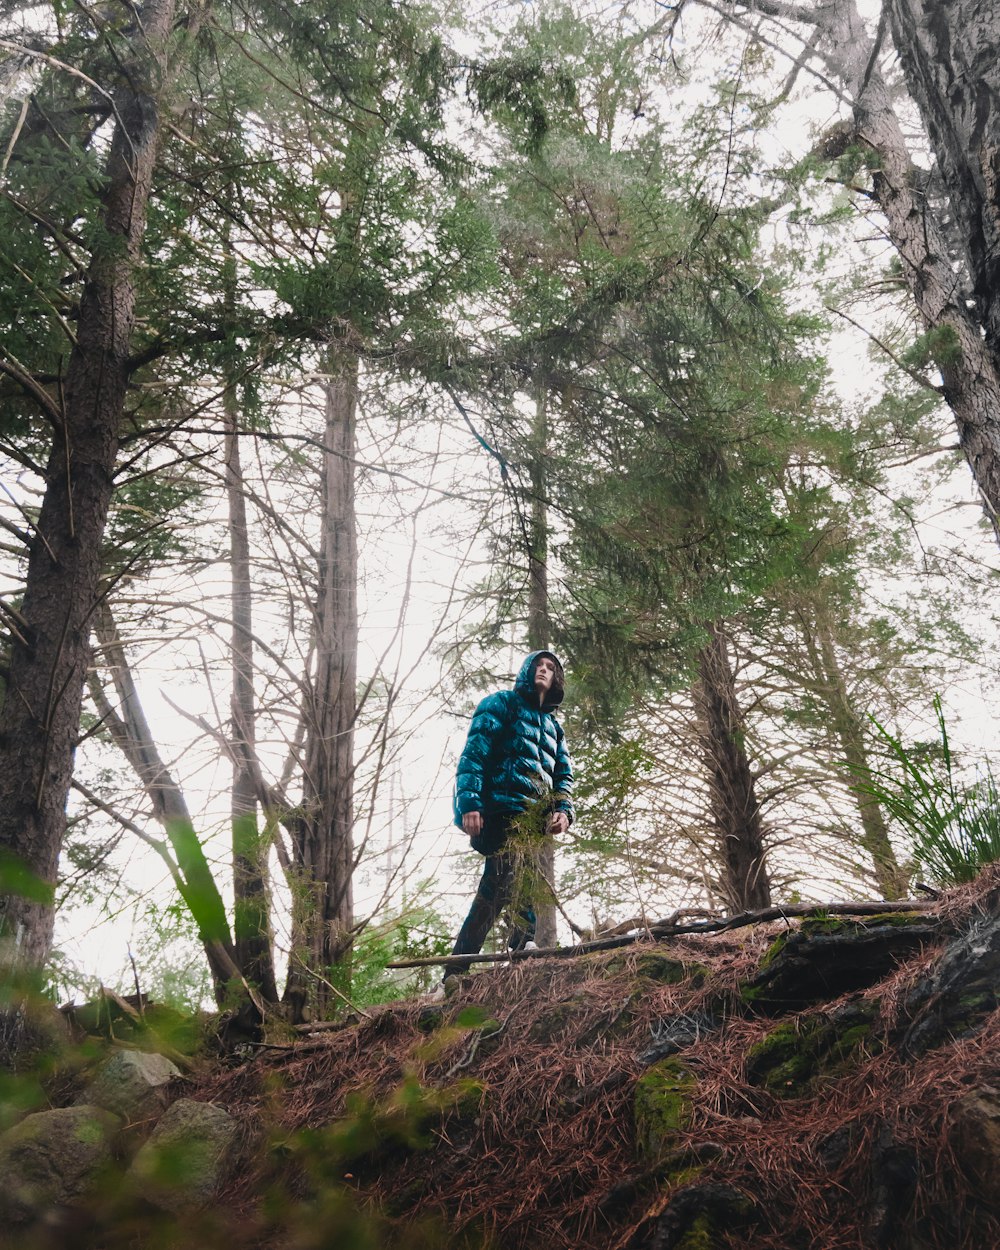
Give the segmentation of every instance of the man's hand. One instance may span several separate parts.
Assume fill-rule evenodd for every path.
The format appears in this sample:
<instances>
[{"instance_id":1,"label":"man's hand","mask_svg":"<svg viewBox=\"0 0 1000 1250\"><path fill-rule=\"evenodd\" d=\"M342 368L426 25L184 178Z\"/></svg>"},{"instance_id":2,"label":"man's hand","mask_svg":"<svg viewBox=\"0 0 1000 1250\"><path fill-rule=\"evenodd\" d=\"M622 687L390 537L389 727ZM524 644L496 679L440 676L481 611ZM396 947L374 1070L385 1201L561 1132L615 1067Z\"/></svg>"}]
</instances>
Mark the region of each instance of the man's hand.
<instances>
[{"instance_id":1,"label":"man's hand","mask_svg":"<svg viewBox=\"0 0 1000 1250\"><path fill-rule=\"evenodd\" d=\"M481 833L483 821L481 812L477 811L473 811L464 814L462 818L462 826L464 831L470 838L476 836Z\"/></svg>"},{"instance_id":2,"label":"man's hand","mask_svg":"<svg viewBox=\"0 0 1000 1250\"><path fill-rule=\"evenodd\" d=\"M569 827L569 820L567 814L561 811L556 811L550 818L548 825L548 833L555 835L562 834L567 832Z\"/></svg>"}]
</instances>

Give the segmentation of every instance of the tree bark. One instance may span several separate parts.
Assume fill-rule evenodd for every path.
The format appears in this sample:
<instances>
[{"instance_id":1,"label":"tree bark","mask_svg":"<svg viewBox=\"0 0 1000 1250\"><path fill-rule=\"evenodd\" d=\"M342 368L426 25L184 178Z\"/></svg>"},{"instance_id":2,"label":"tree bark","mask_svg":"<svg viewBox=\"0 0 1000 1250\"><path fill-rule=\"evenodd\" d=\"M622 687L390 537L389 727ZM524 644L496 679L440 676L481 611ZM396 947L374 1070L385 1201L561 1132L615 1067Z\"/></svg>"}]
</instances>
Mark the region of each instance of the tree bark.
<instances>
[{"instance_id":1,"label":"tree bark","mask_svg":"<svg viewBox=\"0 0 1000 1250\"><path fill-rule=\"evenodd\" d=\"M313 677L306 695L306 740L304 745L302 818L293 826L292 947L285 999L296 1022L309 1014L322 1019L333 999L322 978L329 978L331 968L349 959L353 921L354 730L357 711L357 548L354 475L358 362L355 354L331 350L326 395L320 552L314 620L316 644Z\"/></svg>"},{"instance_id":2,"label":"tree bark","mask_svg":"<svg viewBox=\"0 0 1000 1250\"><path fill-rule=\"evenodd\" d=\"M872 173L876 199L886 217L889 236L902 261L903 274L926 329L950 331L951 340L934 357L944 384L944 393L956 421L960 443L978 485L987 511L1000 542L1000 368L984 339L982 326L967 306L965 284L957 278L949 258L948 239L939 218L917 187L913 163L884 79L873 61L875 50L859 16L855 0L840 0L831 7L826 43L828 61L837 67L854 100L854 114L858 137L872 148L879 160Z\"/></svg>"},{"instance_id":3,"label":"tree bark","mask_svg":"<svg viewBox=\"0 0 1000 1250\"><path fill-rule=\"evenodd\" d=\"M926 330L942 332L934 359L942 378L944 398L953 412L961 446L981 494L984 509L1000 542L1000 357L996 352L998 291L996 280L997 149L996 142L997 19L986 0L889 0L888 12L908 76L936 146L955 147L956 216L971 233L969 259L971 279L976 288L976 311L970 310L967 283L956 273L949 256L949 238L942 219L929 204L878 63L879 50L864 26L855 0L832 0L822 5L794 3L790 0L728 0L726 6L739 21L739 10L768 17L805 26L803 55L788 54L798 64L808 57L818 57L828 79L843 85L852 103L856 137L874 154L871 163L875 198L886 219L888 237L900 256L904 279ZM959 118L948 119L953 93ZM984 58L993 60L984 72ZM987 198L980 209L980 192Z\"/></svg>"},{"instance_id":4,"label":"tree bark","mask_svg":"<svg viewBox=\"0 0 1000 1250\"><path fill-rule=\"evenodd\" d=\"M861 844L870 857L877 884L884 899L898 900L907 897L908 883L907 875L900 866L890 839L887 825L880 805L876 799L859 788L859 780L870 774L870 764L863 726L853 705L829 629L825 621L817 620L817 638L819 645L822 687L820 692L830 711L832 732L836 735L846 764L856 783L852 787L862 828Z\"/></svg>"},{"instance_id":5,"label":"tree bark","mask_svg":"<svg viewBox=\"0 0 1000 1250\"><path fill-rule=\"evenodd\" d=\"M977 310L994 361L1000 361L1000 13L992 0L888 0L886 11L909 91L920 111L942 175L942 180L963 244Z\"/></svg>"},{"instance_id":6,"label":"tree bark","mask_svg":"<svg viewBox=\"0 0 1000 1250\"><path fill-rule=\"evenodd\" d=\"M62 388L62 406L46 467L44 500L30 546L22 614L27 624L24 640L13 639L7 689L0 715L0 849L42 883L43 894L6 891L0 899L0 936L4 940L2 962L15 974L40 969L50 950L53 920L52 895L65 829L65 810L71 778L88 657L91 620L100 600L101 548L112 492L135 320L135 288L160 129L168 43L175 16L174 0L148 0L115 94L115 119L106 166L102 213L82 291L77 334Z\"/></svg>"},{"instance_id":7,"label":"tree bark","mask_svg":"<svg viewBox=\"0 0 1000 1250\"><path fill-rule=\"evenodd\" d=\"M771 901L759 801L757 797L755 781L744 744L744 727L725 636L719 622L709 626L709 642L699 653L696 697L702 750L709 778L711 808L719 849L720 890L731 912L769 907Z\"/></svg>"},{"instance_id":8,"label":"tree bark","mask_svg":"<svg viewBox=\"0 0 1000 1250\"><path fill-rule=\"evenodd\" d=\"M530 456L531 504L528 561L528 644L531 651L549 648L551 628L549 611L547 486L545 461L548 440L547 417L547 395L543 382L538 384L535 399L535 414L531 437ZM546 895L536 901L537 924L536 939L540 947L554 947L557 943L557 913L554 899ZM545 835L538 854L538 866L545 880L555 887L555 837Z\"/></svg>"},{"instance_id":9,"label":"tree bark","mask_svg":"<svg viewBox=\"0 0 1000 1250\"><path fill-rule=\"evenodd\" d=\"M252 596L250 544L240 447L238 410L235 386L231 378L224 397L225 475L229 522L232 632L231 750L233 774L231 797L232 865L234 900L233 927L237 960L247 980L257 987L268 1002L277 1002L267 873L268 839L258 826L256 773L253 766L256 751ZM235 264L226 238L227 300L235 305Z\"/></svg>"}]
</instances>

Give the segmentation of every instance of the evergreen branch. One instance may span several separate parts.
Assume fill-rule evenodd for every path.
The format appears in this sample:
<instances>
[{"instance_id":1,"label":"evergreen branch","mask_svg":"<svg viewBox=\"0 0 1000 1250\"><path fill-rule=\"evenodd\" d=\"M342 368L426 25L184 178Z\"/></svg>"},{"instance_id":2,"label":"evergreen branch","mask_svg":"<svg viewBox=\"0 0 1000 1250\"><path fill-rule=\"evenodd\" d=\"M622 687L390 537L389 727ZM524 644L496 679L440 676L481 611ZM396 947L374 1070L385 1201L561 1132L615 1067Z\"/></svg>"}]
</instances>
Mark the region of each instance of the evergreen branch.
<instances>
[{"instance_id":1,"label":"evergreen branch","mask_svg":"<svg viewBox=\"0 0 1000 1250\"><path fill-rule=\"evenodd\" d=\"M938 395L943 397L945 393L944 387L933 384L928 378L904 362L885 342L843 310L827 304L823 306L827 311L842 318L866 335L901 371L922 387Z\"/></svg>"},{"instance_id":2,"label":"evergreen branch","mask_svg":"<svg viewBox=\"0 0 1000 1250\"><path fill-rule=\"evenodd\" d=\"M20 529L10 521L4 517L0 516L0 528L2 528L15 537L26 547L30 542L30 534L26 531Z\"/></svg>"},{"instance_id":3,"label":"evergreen branch","mask_svg":"<svg viewBox=\"0 0 1000 1250\"><path fill-rule=\"evenodd\" d=\"M18 119L11 134L0 169L0 178L5 176L14 149L24 124L30 104L30 97L25 95Z\"/></svg>"},{"instance_id":4,"label":"evergreen branch","mask_svg":"<svg viewBox=\"0 0 1000 1250\"><path fill-rule=\"evenodd\" d=\"M870 54L860 87L856 93L856 98L861 99L865 93L875 69L883 45L887 27L887 7L883 5L881 11L876 36L873 42Z\"/></svg>"},{"instance_id":5,"label":"evergreen branch","mask_svg":"<svg viewBox=\"0 0 1000 1250\"><path fill-rule=\"evenodd\" d=\"M39 478L44 477L44 470L42 466L28 456L22 449L11 444L8 440L0 438L0 453L7 456ZM7 395L2 395L3 400L11 398Z\"/></svg>"},{"instance_id":6,"label":"evergreen branch","mask_svg":"<svg viewBox=\"0 0 1000 1250\"><path fill-rule=\"evenodd\" d=\"M166 866L179 892L183 893L183 882L179 874L179 869L171 853L167 842L150 834L134 821L103 800L84 783L75 778L71 783L72 787L96 809L115 820L119 825L156 851Z\"/></svg>"},{"instance_id":7,"label":"evergreen branch","mask_svg":"<svg viewBox=\"0 0 1000 1250\"><path fill-rule=\"evenodd\" d=\"M758 25L748 22L731 8L732 0L715 3L710 0L695 0L698 4L721 17L743 31L751 34L768 48L798 65L802 57L793 57L792 53L780 43L764 34ZM852 103L851 99L840 84L807 62L808 58L801 65L802 69L816 79L841 102ZM806 23L812 21L818 25L819 16L801 11L785 14L788 20ZM827 58L815 48L813 44L795 35L810 53L827 65ZM763 16L775 17L778 15L761 11Z\"/></svg>"},{"instance_id":8,"label":"evergreen branch","mask_svg":"<svg viewBox=\"0 0 1000 1250\"><path fill-rule=\"evenodd\" d=\"M28 58L40 61L48 66L78 79L107 100L110 108L122 133L135 155L135 150L129 130L119 112L112 94L82 71L51 55L25 45L0 38L0 48Z\"/></svg>"},{"instance_id":9,"label":"evergreen branch","mask_svg":"<svg viewBox=\"0 0 1000 1250\"><path fill-rule=\"evenodd\" d=\"M43 543L52 561L56 563L56 556L48 540L24 507L15 497L4 481L0 480L0 488L17 510L28 523L36 536Z\"/></svg>"},{"instance_id":10,"label":"evergreen branch","mask_svg":"<svg viewBox=\"0 0 1000 1250\"><path fill-rule=\"evenodd\" d=\"M817 5L811 9L798 6L785 0L729 0L730 4L741 3L741 6L750 12L757 12L765 16L800 23L819 25L823 22L822 5Z\"/></svg>"},{"instance_id":11,"label":"evergreen branch","mask_svg":"<svg viewBox=\"0 0 1000 1250\"><path fill-rule=\"evenodd\" d=\"M30 626L21 613L16 610L13 606L0 599L0 614L6 615L9 619L7 629L26 648L30 646L25 634L31 634Z\"/></svg>"},{"instance_id":12,"label":"evergreen branch","mask_svg":"<svg viewBox=\"0 0 1000 1250\"><path fill-rule=\"evenodd\" d=\"M61 432L63 427L62 414L47 392L27 370L8 353L7 358L0 357L0 372L11 378L16 383L36 402L56 432Z\"/></svg>"},{"instance_id":13,"label":"evergreen branch","mask_svg":"<svg viewBox=\"0 0 1000 1250\"><path fill-rule=\"evenodd\" d=\"M234 42L240 53L274 82L318 113L326 115L339 123L355 130L361 135L365 129L353 121L350 115L329 107L320 101L317 97L298 88L280 75L270 66L250 52L244 43L233 38L232 32L213 22L213 30ZM345 91L344 98L350 105L384 123L385 119L381 115L349 98Z\"/></svg>"},{"instance_id":14,"label":"evergreen branch","mask_svg":"<svg viewBox=\"0 0 1000 1250\"><path fill-rule=\"evenodd\" d=\"M83 277L86 268L69 248L66 241L71 242L82 248L87 247L83 239L74 233L53 223L35 209L21 201L6 188L0 188L0 194L31 221L46 231L56 246L72 265L75 277Z\"/></svg>"},{"instance_id":15,"label":"evergreen branch","mask_svg":"<svg viewBox=\"0 0 1000 1250\"><path fill-rule=\"evenodd\" d=\"M77 338L72 328L52 300L41 288L32 276L12 259L5 257L8 263L30 288L34 288L40 298L49 308L63 330L72 348L77 345Z\"/></svg>"},{"instance_id":16,"label":"evergreen branch","mask_svg":"<svg viewBox=\"0 0 1000 1250\"><path fill-rule=\"evenodd\" d=\"M280 443L293 442L313 447L328 455L334 456L352 464L356 469L389 477L444 498L466 502L475 497L467 493L452 491L423 482L401 471L363 460L325 446L321 440L309 435L259 430L237 430L237 437ZM121 440L123 444L151 434L162 434L169 436L182 431L192 434L205 434L221 436L225 431L220 427L191 427L183 419L170 426L150 426ZM499 456L489 445L483 443L492 454Z\"/></svg>"},{"instance_id":17,"label":"evergreen branch","mask_svg":"<svg viewBox=\"0 0 1000 1250\"><path fill-rule=\"evenodd\" d=\"M504 483L510 484L509 464L505 457L484 438L476 429L467 410L458 398L450 385L442 382L442 387L452 400L476 441L497 461L500 467L501 477Z\"/></svg>"}]
</instances>

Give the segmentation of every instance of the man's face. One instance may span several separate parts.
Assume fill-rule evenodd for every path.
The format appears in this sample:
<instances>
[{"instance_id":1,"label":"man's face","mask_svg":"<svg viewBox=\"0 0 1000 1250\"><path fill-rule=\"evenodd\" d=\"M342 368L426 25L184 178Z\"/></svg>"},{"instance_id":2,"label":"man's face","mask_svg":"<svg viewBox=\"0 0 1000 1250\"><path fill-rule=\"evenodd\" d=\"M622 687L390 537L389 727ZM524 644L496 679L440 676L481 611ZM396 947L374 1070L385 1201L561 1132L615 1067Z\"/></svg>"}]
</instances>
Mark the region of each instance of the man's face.
<instances>
[{"instance_id":1,"label":"man's face","mask_svg":"<svg viewBox=\"0 0 1000 1250\"><path fill-rule=\"evenodd\" d=\"M534 687L539 696L543 696L549 692L552 686L556 671L554 662L550 657L542 656L535 662L534 671Z\"/></svg>"}]
</instances>

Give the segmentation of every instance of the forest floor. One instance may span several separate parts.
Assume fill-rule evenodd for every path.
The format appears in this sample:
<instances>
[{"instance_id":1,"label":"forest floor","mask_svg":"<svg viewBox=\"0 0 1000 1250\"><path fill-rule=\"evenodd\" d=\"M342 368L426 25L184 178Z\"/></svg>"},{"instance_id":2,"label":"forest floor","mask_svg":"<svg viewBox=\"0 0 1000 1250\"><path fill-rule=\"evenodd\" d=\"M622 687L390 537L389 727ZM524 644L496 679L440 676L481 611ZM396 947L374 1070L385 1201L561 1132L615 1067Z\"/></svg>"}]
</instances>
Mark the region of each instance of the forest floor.
<instances>
[{"instance_id":1,"label":"forest floor","mask_svg":"<svg viewBox=\"0 0 1000 1250\"><path fill-rule=\"evenodd\" d=\"M445 1003L411 1000L375 1009L364 1019L202 1074L186 1092L226 1108L241 1124L245 1155L212 1218L236 1222L241 1245L278 1248L466 1246L592 1250L741 1248L747 1250L1000 1247L1000 1227L981 1132L971 1152L957 1111L1000 1085L999 992L969 990L961 1029L936 1006L935 970L959 933L1000 914L1000 873L994 871L914 915L767 923L719 935L688 935L575 958L526 960L463 977ZM916 1045L914 1027L930 1013L941 1026Z\"/></svg>"}]
</instances>

